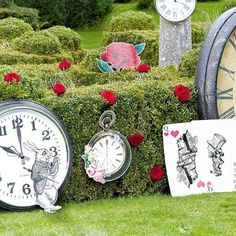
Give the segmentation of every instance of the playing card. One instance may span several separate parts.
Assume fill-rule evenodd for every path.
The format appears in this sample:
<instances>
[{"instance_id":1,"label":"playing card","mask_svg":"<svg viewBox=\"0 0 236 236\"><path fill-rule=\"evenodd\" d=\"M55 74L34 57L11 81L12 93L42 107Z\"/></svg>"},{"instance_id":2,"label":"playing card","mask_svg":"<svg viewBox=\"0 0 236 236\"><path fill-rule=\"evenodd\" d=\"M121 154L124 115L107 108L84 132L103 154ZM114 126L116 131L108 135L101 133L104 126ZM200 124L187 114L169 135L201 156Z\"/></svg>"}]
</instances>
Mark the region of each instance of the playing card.
<instances>
[{"instance_id":1,"label":"playing card","mask_svg":"<svg viewBox=\"0 0 236 236\"><path fill-rule=\"evenodd\" d=\"M236 161L234 148L234 131L236 126L236 122L232 121L218 120L213 120L211 121L194 121L189 123L165 125L163 128L163 135L165 158L169 183L172 196L179 196L211 192L223 192L234 191L236 180Z\"/></svg>"}]
</instances>

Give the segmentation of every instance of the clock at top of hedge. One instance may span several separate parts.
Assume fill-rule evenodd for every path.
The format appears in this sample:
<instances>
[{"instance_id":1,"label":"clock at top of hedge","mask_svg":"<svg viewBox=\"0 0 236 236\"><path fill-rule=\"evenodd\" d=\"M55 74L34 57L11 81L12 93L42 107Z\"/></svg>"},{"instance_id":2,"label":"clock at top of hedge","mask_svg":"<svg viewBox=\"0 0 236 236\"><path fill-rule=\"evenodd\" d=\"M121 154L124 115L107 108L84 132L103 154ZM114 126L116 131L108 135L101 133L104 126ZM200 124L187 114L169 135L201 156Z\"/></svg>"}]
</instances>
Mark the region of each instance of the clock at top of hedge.
<instances>
[{"instance_id":1,"label":"clock at top of hedge","mask_svg":"<svg viewBox=\"0 0 236 236\"><path fill-rule=\"evenodd\" d=\"M229 119L236 118L236 41L236 8L232 8L220 16L213 24L206 38L202 48L197 68L197 78L196 83L198 91L199 112L202 119Z\"/></svg>"},{"instance_id":2,"label":"clock at top of hedge","mask_svg":"<svg viewBox=\"0 0 236 236\"><path fill-rule=\"evenodd\" d=\"M58 189L60 194L63 190L68 180L71 171L72 161L72 151L69 139L65 129L57 117L53 113L43 106L32 102L24 101L12 101L8 102L0 103L0 206L5 208L14 210L19 209L26 209L38 205L42 206L38 201L43 194L49 197L49 205L54 204L57 198ZM42 202L47 205L46 201Z\"/></svg>"},{"instance_id":3,"label":"clock at top of hedge","mask_svg":"<svg viewBox=\"0 0 236 236\"><path fill-rule=\"evenodd\" d=\"M195 9L196 4L196 0L155 0L155 5L156 9L162 17L169 21L176 22L178 22L183 21L191 16Z\"/></svg>"}]
</instances>

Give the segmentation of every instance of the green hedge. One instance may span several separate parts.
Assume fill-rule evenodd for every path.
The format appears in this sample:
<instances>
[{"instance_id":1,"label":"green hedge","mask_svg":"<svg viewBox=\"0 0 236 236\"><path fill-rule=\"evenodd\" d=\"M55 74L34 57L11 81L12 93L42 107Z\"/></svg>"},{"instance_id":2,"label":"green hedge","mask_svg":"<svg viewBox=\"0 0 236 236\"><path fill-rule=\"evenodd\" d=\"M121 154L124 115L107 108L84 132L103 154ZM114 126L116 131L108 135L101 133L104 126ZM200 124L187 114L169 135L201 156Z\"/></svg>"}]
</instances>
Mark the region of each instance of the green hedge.
<instances>
[{"instance_id":1,"label":"green hedge","mask_svg":"<svg viewBox=\"0 0 236 236\"><path fill-rule=\"evenodd\" d=\"M74 88L80 86L87 86L95 84L99 84L102 85L107 83L120 82L130 82L143 79L148 80L158 80L163 81L174 80L178 80L178 75L177 70L173 67L165 68L153 67L150 73L140 74L134 70L125 70L119 73L108 73L104 74L99 72L93 72L89 71L82 67L78 65L72 65L71 69L65 71L61 71L58 67L56 62L55 64L48 64L34 65L36 64L28 65L20 64L9 66L4 66L0 73L0 79L5 74L12 71L17 71L23 74L27 77L37 80L41 87L51 88L52 84L60 82L64 83L68 88Z\"/></svg>"},{"instance_id":2,"label":"green hedge","mask_svg":"<svg viewBox=\"0 0 236 236\"><path fill-rule=\"evenodd\" d=\"M0 8L0 19L9 18L9 17L13 17L24 20L25 22L30 24L35 27L37 27L39 23L40 19L38 10L35 9L22 7L13 6L10 8Z\"/></svg>"},{"instance_id":3,"label":"green hedge","mask_svg":"<svg viewBox=\"0 0 236 236\"><path fill-rule=\"evenodd\" d=\"M127 11L115 17L113 17L110 23L110 31L113 32L127 31L134 30L154 30L155 28L155 24L154 19L152 16L140 11Z\"/></svg>"},{"instance_id":4,"label":"green hedge","mask_svg":"<svg viewBox=\"0 0 236 236\"><path fill-rule=\"evenodd\" d=\"M21 37L17 38L13 41L12 48L16 50L18 50L24 53L36 54L43 55L50 55L57 54L61 52L62 46L58 38L52 34L48 32L44 31L39 31L35 32L28 32L22 35Z\"/></svg>"},{"instance_id":5,"label":"green hedge","mask_svg":"<svg viewBox=\"0 0 236 236\"><path fill-rule=\"evenodd\" d=\"M103 41L103 45L106 46L111 43L114 42L125 42L134 44L145 43L146 43L146 47L144 51L141 55L141 59L143 63L145 63L149 64L153 66L158 65L159 49L159 33L156 31L145 31L131 30L133 31L115 32L104 32Z\"/></svg>"},{"instance_id":6,"label":"green hedge","mask_svg":"<svg viewBox=\"0 0 236 236\"><path fill-rule=\"evenodd\" d=\"M198 48L193 49L188 52L184 54L179 64L179 75L182 77L195 77L196 73L197 62L199 58L201 48L200 47Z\"/></svg>"},{"instance_id":7,"label":"green hedge","mask_svg":"<svg viewBox=\"0 0 236 236\"><path fill-rule=\"evenodd\" d=\"M59 40L62 46L62 49L69 50L79 50L80 48L80 37L78 33L74 31L69 28L67 28L63 26L54 26L56 27L52 27L46 30L48 32L59 38Z\"/></svg>"},{"instance_id":8,"label":"green hedge","mask_svg":"<svg viewBox=\"0 0 236 236\"><path fill-rule=\"evenodd\" d=\"M197 44L201 43L205 40L206 34L206 32L204 28L204 25L199 22L197 23L192 22L191 24L192 34L192 42L193 44Z\"/></svg>"},{"instance_id":9,"label":"green hedge","mask_svg":"<svg viewBox=\"0 0 236 236\"><path fill-rule=\"evenodd\" d=\"M72 175L61 200L66 202L73 201L77 202L92 199L109 198L121 196L133 196L144 193L156 193L168 189L167 179L166 177L160 182L152 183L149 178L149 169L154 165L164 165L162 137L162 126L167 123L180 122L185 122L197 118L196 105L196 93L194 89L192 80L182 79L170 79L166 81L138 79L138 80L123 82L116 82L103 85L95 85L70 89L63 97L58 97L50 90L40 85L37 80L32 79L25 74L21 72L22 82L18 84L10 84L0 79L0 100L19 99L27 99L42 103L55 113L62 121L66 127L71 138L74 151L74 161ZM136 132L142 133L145 137L143 144L132 151L133 157L131 165L127 173L119 180L103 185L99 184L88 178L83 168L84 164L80 157L84 151L84 147L95 133L100 131L98 123L99 117L104 109L105 101L100 97L99 92L104 89L111 89L116 92L119 101L112 108L115 112L117 116L117 121L113 128L114 130L118 130L126 136ZM174 97L173 92L175 84L183 83L191 88L192 97L188 103L182 104Z\"/></svg>"},{"instance_id":10,"label":"green hedge","mask_svg":"<svg viewBox=\"0 0 236 236\"><path fill-rule=\"evenodd\" d=\"M71 61L73 61L73 56L69 53L58 54L52 55L42 55L28 54L13 50L9 49L1 49L2 44L1 46L0 44L0 65L11 65L20 64L21 67L21 64L36 64L51 63L55 63L60 61L63 59L67 59Z\"/></svg>"},{"instance_id":11,"label":"green hedge","mask_svg":"<svg viewBox=\"0 0 236 236\"><path fill-rule=\"evenodd\" d=\"M0 20L0 39L6 40L10 40L20 36L27 32L29 32L33 30L30 24L27 23L22 20L15 18L8 18Z\"/></svg>"}]
</instances>

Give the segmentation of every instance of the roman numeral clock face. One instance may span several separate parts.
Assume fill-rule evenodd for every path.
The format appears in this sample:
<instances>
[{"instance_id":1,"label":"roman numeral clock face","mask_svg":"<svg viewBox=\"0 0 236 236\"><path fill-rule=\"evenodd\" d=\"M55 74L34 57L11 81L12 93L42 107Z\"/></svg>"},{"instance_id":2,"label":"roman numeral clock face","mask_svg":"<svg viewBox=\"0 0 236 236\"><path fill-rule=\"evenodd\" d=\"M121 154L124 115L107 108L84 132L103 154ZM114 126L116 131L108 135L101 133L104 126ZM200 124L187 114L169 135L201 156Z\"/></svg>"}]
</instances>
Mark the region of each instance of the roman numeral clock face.
<instances>
[{"instance_id":1,"label":"roman numeral clock face","mask_svg":"<svg viewBox=\"0 0 236 236\"><path fill-rule=\"evenodd\" d=\"M34 187L36 179L32 180L32 175L38 176L40 182L40 177L46 178L46 184L45 188L49 191L53 186L58 189L64 184L70 170L71 159L70 156L70 149L64 129L56 118L48 111L44 108L37 104L23 102L19 105L16 101L16 105L11 106L4 109L0 108L0 200L2 205L12 208L27 208L35 205L36 201L36 195ZM58 168L52 176L49 172L50 165L56 161L59 163Z\"/></svg>"},{"instance_id":2,"label":"roman numeral clock face","mask_svg":"<svg viewBox=\"0 0 236 236\"><path fill-rule=\"evenodd\" d=\"M221 58L220 64L218 72L217 85L217 106L218 110L219 118L224 119L229 119L234 118L235 120L236 104L236 29L228 40Z\"/></svg>"},{"instance_id":3,"label":"roman numeral clock face","mask_svg":"<svg viewBox=\"0 0 236 236\"><path fill-rule=\"evenodd\" d=\"M156 0L155 2L156 8L160 15L164 18L169 21L177 22L182 21L190 17L193 12L195 8L196 2L195 0Z\"/></svg>"}]
</instances>

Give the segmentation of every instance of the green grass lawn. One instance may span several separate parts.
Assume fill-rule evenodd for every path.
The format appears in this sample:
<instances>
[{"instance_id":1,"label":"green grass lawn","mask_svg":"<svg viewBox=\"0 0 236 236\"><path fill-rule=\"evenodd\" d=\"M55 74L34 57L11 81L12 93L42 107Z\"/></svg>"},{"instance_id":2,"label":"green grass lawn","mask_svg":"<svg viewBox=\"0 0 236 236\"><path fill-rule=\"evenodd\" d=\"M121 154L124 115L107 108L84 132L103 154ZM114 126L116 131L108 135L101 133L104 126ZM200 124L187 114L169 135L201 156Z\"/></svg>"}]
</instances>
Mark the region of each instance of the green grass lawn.
<instances>
[{"instance_id":1,"label":"green grass lawn","mask_svg":"<svg viewBox=\"0 0 236 236\"><path fill-rule=\"evenodd\" d=\"M78 30L81 36L82 42L82 47L91 49L92 48L97 48L102 46L102 32L109 29L109 23L112 17L118 15L123 12L130 10L138 10L136 7L136 3L128 3L126 4L114 4L114 6L113 10L104 20L99 26L93 28L87 29L80 29ZM224 1L219 1L221 2L211 2L197 3L197 5L196 10L192 16L192 21L209 22L211 22L217 18L217 17L224 8ZM159 16L155 11L153 8L151 8L144 11L145 12L153 16L155 21L158 26L159 22Z\"/></svg>"},{"instance_id":2,"label":"green grass lawn","mask_svg":"<svg viewBox=\"0 0 236 236\"><path fill-rule=\"evenodd\" d=\"M5 212L0 212L0 235L67 235L85 235L89 236L116 235L122 236L123 235L156 235L160 236L164 235L171 236L179 235L204 236L211 235L218 236L236 235L236 193L223 193L221 194L209 194L194 196L177 198L173 198L169 196L146 196L135 198L93 201L79 204L68 204L63 206L63 209L55 214L46 214L41 210L35 210L31 212L21 212L17 213Z\"/></svg>"}]
</instances>

